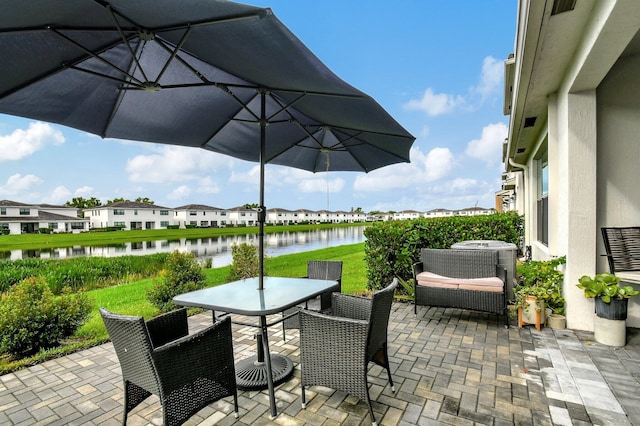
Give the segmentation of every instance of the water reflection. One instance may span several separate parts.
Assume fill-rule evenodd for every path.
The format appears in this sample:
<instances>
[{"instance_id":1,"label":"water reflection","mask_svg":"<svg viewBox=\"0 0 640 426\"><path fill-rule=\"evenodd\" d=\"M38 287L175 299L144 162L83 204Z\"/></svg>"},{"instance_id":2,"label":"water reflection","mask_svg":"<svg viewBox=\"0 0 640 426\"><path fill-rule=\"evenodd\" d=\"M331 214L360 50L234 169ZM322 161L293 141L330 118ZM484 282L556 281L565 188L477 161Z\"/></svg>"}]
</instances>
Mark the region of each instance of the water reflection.
<instances>
[{"instance_id":1,"label":"water reflection","mask_svg":"<svg viewBox=\"0 0 640 426\"><path fill-rule=\"evenodd\" d=\"M179 250L192 253L201 260L212 258L214 268L228 265L232 263L231 250L232 244L246 243L258 246L257 233L247 235L210 237L202 238L189 238L113 244L97 246L78 246L66 248L60 248L29 250L0 251L0 260L14 260L26 258L66 258L82 256L92 256L113 257L125 255L145 255ZM348 227L299 232L286 232L266 234L264 242L267 256L273 257L281 255L313 250L335 246L358 243L365 240L363 226Z\"/></svg>"}]
</instances>

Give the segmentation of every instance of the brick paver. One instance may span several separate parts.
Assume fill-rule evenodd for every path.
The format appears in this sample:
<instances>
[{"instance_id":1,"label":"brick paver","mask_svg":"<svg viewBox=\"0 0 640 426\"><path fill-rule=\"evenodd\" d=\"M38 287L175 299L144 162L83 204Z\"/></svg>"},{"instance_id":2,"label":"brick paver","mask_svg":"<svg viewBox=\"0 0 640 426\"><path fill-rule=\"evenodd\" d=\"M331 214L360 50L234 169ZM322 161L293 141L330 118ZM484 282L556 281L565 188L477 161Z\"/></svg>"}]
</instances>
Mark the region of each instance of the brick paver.
<instances>
[{"instance_id":1,"label":"brick paver","mask_svg":"<svg viewBox=\"0 0 640 426\"><path fill-rule=\"evenodd\" d=\"M374 411L380 425L511 425L582 425L589 424L620 425L640 425L640 330L629 329L628 344L623 348L612 348L594 342L592 333L544 328L538 333L533 326L505 328L493 315L454 309L420 307L415 317L411 303L394 303L389 328L389 348L396 393L390 391L384 370L374 365L369 372ZM0 377L0 425L115 425L121 423L123 396L120 368L111 344L105 344ZM240 418L234 419L230 398L211 404L188 421L187 425L370 425L366 404L349 395L326 388L310 388L307 409L301 409L298 334L296 330L287 330L287 340L283 340L281 327L273 326L270 342L272 350L290 356L296 364L295 376L275 389L279 416L270 420L267 391L244 391L239 394ZM156 397L151 397L130 414L128 425L162 424L161 407ZM255 353L254 328L234 325L234 352L238 361ZM190 328L194 331L210 324L211 314L200 314L190 318Z\"/></svg>"}]
</instances>

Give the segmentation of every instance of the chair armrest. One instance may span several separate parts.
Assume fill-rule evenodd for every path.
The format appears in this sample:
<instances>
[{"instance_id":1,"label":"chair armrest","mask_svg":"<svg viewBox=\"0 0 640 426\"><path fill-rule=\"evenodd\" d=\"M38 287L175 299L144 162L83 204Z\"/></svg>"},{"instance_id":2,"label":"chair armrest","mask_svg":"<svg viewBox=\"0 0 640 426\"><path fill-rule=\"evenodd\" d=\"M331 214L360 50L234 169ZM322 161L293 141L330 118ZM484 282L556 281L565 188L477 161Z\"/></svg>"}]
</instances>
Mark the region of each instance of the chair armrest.
<instances>
[{"instance_id":1,"label":"chair armrest","mask_svg":"<svg viewBox=\"0 0 640 426\"><path fill-rule=\"evenodd\" d=\"M412 270L414 277L414 278L420 273L424 271L424 266L423 262L419 261L421 262L417 262L412 265Z\"/></svg>"},{"instance_id":2,"label":"chair armrest","mask_svg":"<svg viewBox=\"0 0 640 426\"><path fill-rule=\"evenodd\" d=\"M182 308L158 316L146 321L146 326L152 343L154 348L162 346L169 342L183 337L188 335L188 331L187 312L186 308Z\"/></svg>"},{"instance_id":3,"label":"chair armrest","mask_svg":"<svg viewBox=\"0 0 640 426\"><path fill-rule=\"evenodd\" d=\"M496 277L500 278L506 286L507 282L507 272L505 268L501 266L497 265L496 268ZM506 288L505 286L505 290L506 292Z\"/></svg>"},{"instance_id":4,"label":"chair armrest","mask_svg":"<svg viewBox=\"0 0 640 426\"><path fill-rule=\"evenodd\" d=\"M180 388L183 383L188 383L203 379L213 380L230 389L235 385L235 374L231 325L231 317L227 317L201 331L181 338L155 349L152 354L161 384L167 393Z\"/></svg>"},{"instance_id":5,"label":"chair armrest","mask_svg":"<svg viewBox=\"0 0 640 426\"><path fill-rule=\"evenodd\" d=\"M370 315L371 309L372 299L368 298L340 293L332 293L332 310L333 316L361 320L368 320Z\"/></svg>"}]
</instances>

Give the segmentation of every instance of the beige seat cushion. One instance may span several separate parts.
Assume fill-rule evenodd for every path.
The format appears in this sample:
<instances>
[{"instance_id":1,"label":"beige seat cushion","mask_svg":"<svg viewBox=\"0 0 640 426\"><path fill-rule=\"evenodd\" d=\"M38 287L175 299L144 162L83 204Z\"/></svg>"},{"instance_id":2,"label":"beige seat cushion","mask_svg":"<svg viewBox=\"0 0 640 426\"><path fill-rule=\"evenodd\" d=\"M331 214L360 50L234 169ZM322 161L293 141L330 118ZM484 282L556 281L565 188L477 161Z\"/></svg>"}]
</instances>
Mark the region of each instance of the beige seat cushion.
<instances>
[{"instance_id":1,"label":"beige seat cushion","mask_svg":"<svg viewBox=\"0 0 640 426\"><path fill-rule=\"evenodd\" d=\"M502 292L504 287L503 281L497 277L475 278L465 279L442 276L431 272L426 271L416 275L418 285L442 288L457 288L469 290L487 291Z\"/></svg>"}]
</instances>

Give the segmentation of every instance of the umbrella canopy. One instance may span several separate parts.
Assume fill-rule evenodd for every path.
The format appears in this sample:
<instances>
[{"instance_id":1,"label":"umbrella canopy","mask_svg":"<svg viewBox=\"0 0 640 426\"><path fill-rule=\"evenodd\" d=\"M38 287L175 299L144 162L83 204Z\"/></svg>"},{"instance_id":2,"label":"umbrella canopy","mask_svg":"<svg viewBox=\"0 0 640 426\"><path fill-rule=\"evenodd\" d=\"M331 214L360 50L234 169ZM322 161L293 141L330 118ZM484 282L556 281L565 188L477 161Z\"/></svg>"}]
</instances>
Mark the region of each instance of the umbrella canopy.
<instances>
[{"instance_id":1,"label":"umbrella canopy","mask_svg":"<svg viewBox=\"0 0 640 426\"><path fill-rule=\"evenodd\" d=\"M415 139L369 96L338 78L275 17L271 10L220 0L5 0L0 18L0 112L64 125L105 137L198 147L246 160L259 162L261 166L260 221L260 251L262 276L264 205L264 163L273 163L311 171L369 171L391 164L409 161L409 150Z\"/></svg>"}]
</instances>

